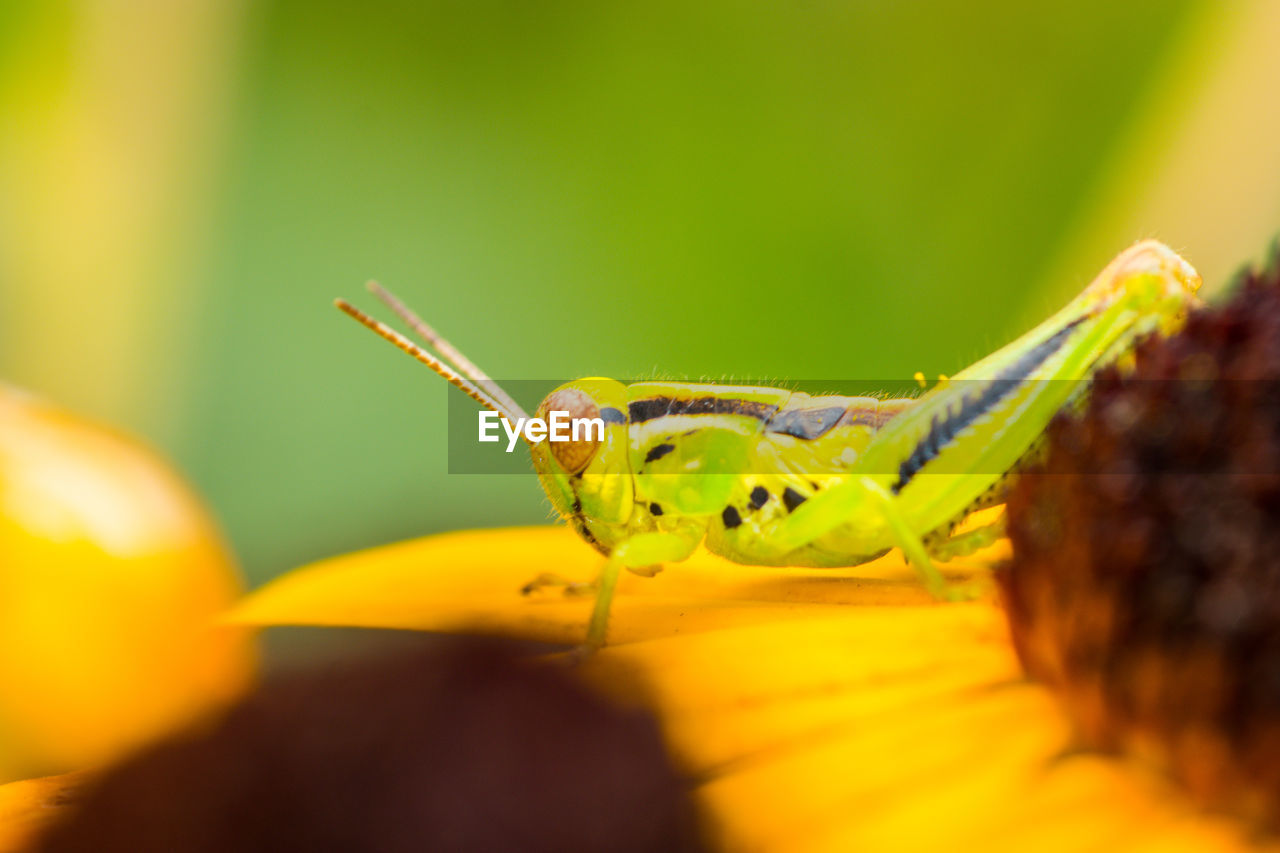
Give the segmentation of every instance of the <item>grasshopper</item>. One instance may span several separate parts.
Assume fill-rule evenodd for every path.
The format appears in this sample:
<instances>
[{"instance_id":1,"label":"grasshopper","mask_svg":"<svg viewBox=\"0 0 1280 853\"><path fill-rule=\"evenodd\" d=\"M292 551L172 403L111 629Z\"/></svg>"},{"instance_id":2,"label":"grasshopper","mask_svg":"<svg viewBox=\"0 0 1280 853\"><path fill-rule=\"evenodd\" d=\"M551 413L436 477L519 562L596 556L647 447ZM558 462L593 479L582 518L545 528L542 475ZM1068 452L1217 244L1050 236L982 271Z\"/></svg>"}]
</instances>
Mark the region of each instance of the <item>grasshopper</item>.
<instances>
[{"instance_id":1,"label":"grasshopper","mask_svg":"<svg viewBox=\"0 0 1280 853\"><path fill-rule=\"evenodd\" d=\"M701 545L743 565L854 567L898 547L937 600L968 598L971 590L947 582L933 563L976 551L1003 535L1003 519L959 535L952 531L972 511L1002 503L1013 476L1035 456L1050 420L1060 411L1081 402L1090 377L1104 366L1125 362L1142 336L1176 330L1196 301L1201 278L1186 260L1159 242L1143 241L1122 252L1071 302L1033 330L917 397L887 398L805 394L780 388L658 382L624 383L593 377L563 384L542 400L537 416L555 412L604 421L604 431L567 442L529 442L534 469L557 512L604 557L584 647L595 650L605 642L610 608L620 569L651 576L661 564L684 560ZM502 388L390 293L373 284L371 288L436 354L429 352L340 299L337 307L434 370L481 404L514 422L526 414Z\"/></svg>"}]
</instances>

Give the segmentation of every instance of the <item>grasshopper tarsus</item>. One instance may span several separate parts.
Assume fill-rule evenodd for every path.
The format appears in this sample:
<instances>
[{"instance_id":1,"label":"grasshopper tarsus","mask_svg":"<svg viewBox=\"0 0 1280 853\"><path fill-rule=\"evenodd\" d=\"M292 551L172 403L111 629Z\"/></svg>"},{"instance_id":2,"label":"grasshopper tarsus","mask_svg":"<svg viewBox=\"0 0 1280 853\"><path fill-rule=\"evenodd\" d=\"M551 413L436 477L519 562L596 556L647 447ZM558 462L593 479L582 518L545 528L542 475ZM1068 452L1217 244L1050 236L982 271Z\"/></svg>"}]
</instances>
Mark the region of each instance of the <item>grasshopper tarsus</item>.
<instances>
[{"instance_id":1,"label":"grasshopper tarsus","mask_svg":"<svg viewBox=\"0 0 1280 853\"><path fill-rule=\"evenodd\" d=\"M573 597L586 595L595 591L596 586L593 582L573 581L553 573L545 572L540 574L522 586L520 590L522 596L529 596L548 588L560 587L565 597Z\"/></svg>"}]
</instances>

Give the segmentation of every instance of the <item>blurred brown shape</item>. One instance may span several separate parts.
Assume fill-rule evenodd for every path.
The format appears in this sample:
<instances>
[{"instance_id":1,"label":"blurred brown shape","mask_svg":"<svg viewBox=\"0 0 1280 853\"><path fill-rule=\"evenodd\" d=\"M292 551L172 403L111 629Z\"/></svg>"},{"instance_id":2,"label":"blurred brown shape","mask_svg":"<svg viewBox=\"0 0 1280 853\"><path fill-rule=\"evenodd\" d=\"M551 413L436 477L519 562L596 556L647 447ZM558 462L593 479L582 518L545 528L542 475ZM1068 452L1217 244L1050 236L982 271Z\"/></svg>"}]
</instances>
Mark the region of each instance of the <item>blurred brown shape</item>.
<instances>
[{"instance_id":1,"label":"blurred brown shape","mask_svg":"<svg viewBox=\"0 0 1280 853\"><path fill-rule=\"evenodd\" d=\"M1113 370L1098 378L1088 408L1079 418L1061 417L1051 429L1045 468L1022 477L1008 503L1013 558L1001 581L1017 650L1029 675L1048 683L1061 697L1086 746L1141 755L1169 770L1201 803L1245 815L1275 828L1280 822L1280 278L1277 251L1270 272L1248 274L1229 303L1193 314L1182 333L1140 347L1134 372L1123 376Z\"/></svg>"},{"instance_id":2,"label":"blurred brown shape","mask_svg":"<svg viewBox=\"0 0 1280 853\"><path fill-rule=\"evenodd\" d=\"M657 724L647 713L612 706L580 685L567 668L521 660L516 646L501 641L436 638L409 652L278 678L234 708L216 730L158 745L109 773L69 821L55 827L37 848L46 853L130 851L247 851L598 850L639 851L700 849L697 821L687 785L669 762Z\"/></svg>"}]
</instances>

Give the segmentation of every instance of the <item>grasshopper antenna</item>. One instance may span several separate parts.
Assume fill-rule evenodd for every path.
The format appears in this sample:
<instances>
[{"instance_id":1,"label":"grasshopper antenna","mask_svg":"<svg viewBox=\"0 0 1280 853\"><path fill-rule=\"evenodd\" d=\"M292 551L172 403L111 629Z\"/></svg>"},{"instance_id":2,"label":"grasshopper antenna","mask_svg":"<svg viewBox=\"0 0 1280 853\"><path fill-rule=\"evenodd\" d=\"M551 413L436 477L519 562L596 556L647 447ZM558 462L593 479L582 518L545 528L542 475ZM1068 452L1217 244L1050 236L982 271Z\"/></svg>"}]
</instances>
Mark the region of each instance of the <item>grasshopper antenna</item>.
<instances>
[{"instance_id":1,"label":"grasshopper antenna","mask_svg":"<svg viewBox=\"0 0 1280 853\"><path fill-rule=\"evenodd\" d=\"M482 388L495 400L502 404L508 410L522 417L528 418L521 406L483 371L385 287L374 281L368 281L365 287L391 310L447 362L451 363L456 370Z\"/></svg>"},{"instance_id":2,"label":"grasshopper antenna","mask_svg":"<svg viewBox=\"0 0 1280 853\"><path fill-rule=\"evenodd\" d=\"M343 299L336 299L335 304L339 309L378 335L427 366L481 405L502 415L514 423L525 414L518 407L513 411L451 367L386 325L362 312Z\"/></svg>"}]
</instances>

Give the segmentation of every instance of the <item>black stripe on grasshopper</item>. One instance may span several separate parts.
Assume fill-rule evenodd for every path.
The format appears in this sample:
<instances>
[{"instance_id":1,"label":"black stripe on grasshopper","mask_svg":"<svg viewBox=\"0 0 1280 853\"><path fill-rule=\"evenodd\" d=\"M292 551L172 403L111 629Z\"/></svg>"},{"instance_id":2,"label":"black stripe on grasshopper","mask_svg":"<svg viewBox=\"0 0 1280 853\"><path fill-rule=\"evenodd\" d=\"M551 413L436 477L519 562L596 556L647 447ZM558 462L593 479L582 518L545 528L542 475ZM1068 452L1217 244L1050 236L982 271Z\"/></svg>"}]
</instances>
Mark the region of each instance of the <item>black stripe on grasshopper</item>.
<instances>
[{"instance_id":1,"label":"black stripe on grasshopper","mask_svg":"<svg viewBox=\"0 0 1280 853\"><path fill-rule=\"evenodd\" d=\"M630 423L635 424L671 415L739 415L767 421L777 412L778 406L755 401L711 396L680 398L662 396L629 401L628 406Z\"/></svg>"},{"instance_id":2,"label":"black stripe on grasshopper","mask_svg":"<svg viewBox=\"0 0 1280 853\"><path fill-rule=\"evenodd\" d=\"M629 421L623 419L620 410L606 408L601 410L601 416L608 423L628 423L637 424L667 416L734 415L754 418L763 422L766 432L789 435L798 439L809 441L821 438L839 425L851 426L860 425L879 426L891 416L864 407L831 406L819 409L792 410L757 401L719 397L702 397L684 398L660 396L635 400L629 403Z\"/></svg>"},{"instance_id":3,"label":"black stripe on grasshopper","mask_svg":"<svg viewBox=\"0 0 1280 853\"><path fill-rule=\"evenodd\" d=\"M1087 317L1081 317L1065 326L1027 352L974 395L964 397L958 409L944 418L934 417L929 430L899 467L898 480L890 489L895 494L899 493L927 463L938 456L960 432L990 410L1017 388L1041 365L1062 347L1073 331Z\"/></svg>"}]
</instances>

